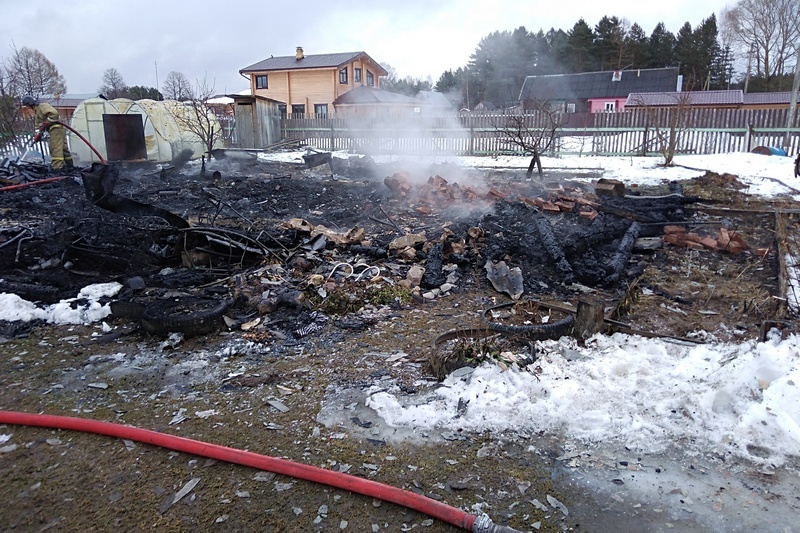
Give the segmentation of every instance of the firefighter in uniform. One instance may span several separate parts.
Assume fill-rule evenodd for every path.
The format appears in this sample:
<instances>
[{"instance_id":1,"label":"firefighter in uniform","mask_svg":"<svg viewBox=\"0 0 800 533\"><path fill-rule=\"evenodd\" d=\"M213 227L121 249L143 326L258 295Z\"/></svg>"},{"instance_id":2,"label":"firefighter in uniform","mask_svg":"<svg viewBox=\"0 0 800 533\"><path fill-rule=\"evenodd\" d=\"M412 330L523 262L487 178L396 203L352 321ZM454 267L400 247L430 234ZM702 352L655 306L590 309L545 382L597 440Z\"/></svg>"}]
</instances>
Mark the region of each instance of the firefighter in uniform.
<instances>
[{"instance_id":1,"label":"firefighter in uniform","mask_svg":"<svg viewBox=\"0 0 800 533\"><path fill-rule=\"evenodd\" d=\"M22 104L31 108L34 112L34 122L40 124L38 133L34 138L35 142L39 140L45 131L49 131L49 150L51 158L51 168L55 171L72 170L74 166L71 153L68 150L66 144L66 129L59 121L59 116L57 110L52 106L45 102L40 102L32 96L25 96L22 100Z\"/></svg>"}]
</instances>

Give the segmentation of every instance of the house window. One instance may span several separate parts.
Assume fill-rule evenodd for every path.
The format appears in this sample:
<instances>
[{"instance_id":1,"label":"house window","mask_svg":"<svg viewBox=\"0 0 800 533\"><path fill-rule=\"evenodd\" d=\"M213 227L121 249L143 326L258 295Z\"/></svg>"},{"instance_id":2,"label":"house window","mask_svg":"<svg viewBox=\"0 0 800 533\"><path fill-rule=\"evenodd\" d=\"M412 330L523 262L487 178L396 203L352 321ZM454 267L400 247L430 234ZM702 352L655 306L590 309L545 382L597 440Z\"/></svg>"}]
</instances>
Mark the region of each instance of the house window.
<instances>
[{"instance_id":1,"label":"house window","mask_svg":"<svg viewBox=\"0 0 800 533\"><path fill-rule=\"evenodd\" d=\"M280 116L285 118L286 117L287 109L287 105L285 104L278 104L278 108Z\"/></svg>"},{"instance_id":2,"label":"house window","mask_svg":"<svg viewBox=\"0 0 800 533\"><path fill-rule=\"evenodd\" d=\"M604 110L607 112L614 112L615 110L615 102L605 102L604 106Z\"/></svg>"},{"instance_id":3,"label":"house window","mask_svg":"<svg viewBox=\"0 0 800 533\"><path fill-rule=\"evenodd\" d=\"M268 89L268 79L267 75L257 75L255 78L256 89Z\"/></svg>"},{"instance_id":4,"label":"house window","mask_svg":"<svg viewBox=\"0 0 800 533\"><path fill-rule=\"evenodd\" d=\"M368 69L367 72L367 85L371 87L375 86L374 85L374 75Z\"/></svg>"},{"instance_id":5,"label":"house window","mask_svg":"<svg viewBox=\"0 0 800 533\"><path fill-rule=\"evenodd\" d=\"M360 68L354 68L354 82L359 84L362 80L362 69Z\"/></svg>"},{"instance_id":6,"label":"house window","mask_svg":"<svg viewBox=\"0 0 800 533\"><path fill-rule=\"evenodd\" d=\"M348 70L346 66L339 71L339 78L340 84L348 84Z\"/></svg>"},{"instance_id":7,"label":"house window","mask_svg":"<svg viewBox=\"0 0 800 533\"><path fill-rule=\"evenodd\" d=\"M326 104L314 104L314 111L315 115L319 117L323 117L327 116L328 112L328 105Z\"/></svg>"},{"instance_id":8,"label":"house window","mask_svg":"<svg viewBox=\"0 0 800 533\"><path fill-rule=\"evenodd\" d=\"M305 105L303 104L293 104L292 107L292 115L296 118L303 118L305 114Z\"/></svg>"},{"instance_id":9,"label":"house window","mask_svg":"<svg viewBox=\"0 0 800 533\"><path fill-rule=\"evenodd\" d=\"M570 113L574 113L576 110L576 105L573 101L573 103L567 103L566 106L566 112Z\"/></svg>"}]
</instances>

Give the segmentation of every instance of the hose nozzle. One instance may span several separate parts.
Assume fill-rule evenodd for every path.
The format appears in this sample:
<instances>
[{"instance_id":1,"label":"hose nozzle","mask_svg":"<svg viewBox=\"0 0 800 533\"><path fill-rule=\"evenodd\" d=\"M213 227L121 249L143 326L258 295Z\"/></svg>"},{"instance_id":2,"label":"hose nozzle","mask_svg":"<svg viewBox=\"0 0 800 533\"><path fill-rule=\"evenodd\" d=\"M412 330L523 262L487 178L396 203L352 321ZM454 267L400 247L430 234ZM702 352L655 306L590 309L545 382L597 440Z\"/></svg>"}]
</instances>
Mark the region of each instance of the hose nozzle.
<instances>
[{"instance_id":1,"label":"hose nozzle","mask_svg":"<svg viewBox=\"0 0 800 533\"><path fill-rule=\"evenodd\" d=\"M521 533L516 530L507 526L495 524L487 514L482 513L477 516L472 528L472 533Z\"/></svg>"}]
</instances>

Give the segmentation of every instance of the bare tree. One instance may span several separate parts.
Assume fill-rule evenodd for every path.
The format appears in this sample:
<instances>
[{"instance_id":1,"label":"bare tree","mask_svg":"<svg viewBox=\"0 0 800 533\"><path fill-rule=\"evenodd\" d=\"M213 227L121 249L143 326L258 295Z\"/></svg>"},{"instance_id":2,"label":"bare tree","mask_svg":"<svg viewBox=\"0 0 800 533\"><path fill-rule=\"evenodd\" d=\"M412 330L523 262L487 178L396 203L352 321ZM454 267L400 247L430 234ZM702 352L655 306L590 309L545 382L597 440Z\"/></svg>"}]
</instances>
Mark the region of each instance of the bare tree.
<instances>
[{"instance_id":1,"label":"bare tree","mask_svg":"<svg viewBox=\"0 0 800 533\"><path fill-rule=\"evenodd\" d=\"M222 139L222 131L213 109L207 101L214 95L214 87L208 84L206 77L202 80L198 80L195 90L191 91L189 99L172 106L171 113L182 128L198 137L204 145L209 158L210 158L215 145Z\"/></svg>"},{"instance_id":2,"label":"bare tree","mask_svg":"<svg viewBox=\"0 0 800 533\"><path fill-rule=\"evenodd\" d=\"M642 106L646 115L647 126L643 148L646 154L648 147L653 146L664 157L663 166L673 166L675 156L679 149L681 139L686 130L692 126L691 101L692 97L690 91L675 93L669 97L675 101L666 106L662 104L656 105L648 105L640 97L636 102L637 106ZM655 133L653 137L648 138L648 131Z\"/></svg>"},{"instance_id":3,"label":"bare tree","mask_svg":"<svg viewBox=\"0 0 800 533\"><path fill-rule=\"evenodd\" d=\"M19 112L19 103L18 99L12 92L9 81L9 76L1 64L0 67L0 146L14 139L17 131L21 130L21 115Z\"/></svg>"},{"instance_id":4,"label":"bare tree","mask_svg":"<svg viewBox=\"0 0 800 533\"><path fill-rule=\"evenodd\" d=\"M551 149L557 139L559 130L563 127L562 113L553 110L547 101L529 99L524 102L524 108L528 112L505 116L502 124L496 125L496 130L502 134L511 144L523 150L524 153L532 155L532 159L525 175L530 178L535 167L537 167L540 178L543 172L540 158L541 154Z\"/></svg>"},{"instance_id":5,"label":"bare tree","mask_svg":"<svg viewBox=\"0 0 800 533\"><path fill-rule=\"evenodd\" d=\"M734 41L740 45L741 54L754 53L756 75L764 77L767 83L775 76L785 74L792 65L790 61L797 49L800 38L800 2L796 0L739 0L733 8L722 13L724 27L732 32Z\"/></svg>"},{"instance_id":6,"label":"bare tree","mask_svg":"<svg viewBox=\"0 0 800 533\"><path fill-rule=\"evenodd\" d=\"M47 94L64 94L67 90L66 82L53 63L37 50L24 47L20 49L13 48L13 54L6 64L6 76L8 91L15 96L29 95L37 97Z\"/></svg>"},{"instance_id":7,"label":"bare tree","mask_svg":"<svg viewBox=\"0 0 800 533\"><path fill-rule=\"evenodd\" d=\"M127 97L127 87L121 75L117 69L113 68L109 68L104 71L102 79L103 85L99 88L99 92L110 99Z\"/></svg>"},{"instance_id":8,"label":"bare tree","mask_svg":"<svg viewBox=\"0 0 800 533\"><path fill-rule=\"evenodd\" d=\"M170 71L167 75L162 87L162 92L165 98L170 100L185 101L193 98L193 92L191 84L186 76L182 72L176 71Z\"/></svg>"}]
</instances>

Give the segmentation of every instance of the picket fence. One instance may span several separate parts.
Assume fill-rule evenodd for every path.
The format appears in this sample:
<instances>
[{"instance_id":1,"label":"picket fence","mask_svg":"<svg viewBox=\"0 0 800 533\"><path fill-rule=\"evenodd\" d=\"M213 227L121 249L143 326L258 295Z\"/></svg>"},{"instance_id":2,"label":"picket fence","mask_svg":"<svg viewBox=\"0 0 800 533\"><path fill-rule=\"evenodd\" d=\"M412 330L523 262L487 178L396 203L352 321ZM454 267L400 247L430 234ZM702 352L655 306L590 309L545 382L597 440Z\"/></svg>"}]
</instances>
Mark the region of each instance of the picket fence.
<instances>
[{"instance_id":1,"label":"picket fence","mask_svg":"<svg viewBox=\"0 0 800 533\"><path fill-rule=\"evenodd\" d=\"M663 142L672 130L677 140L676 153L707 154L748 151L760 146L783 149L788 156L800 152L800 113L795 114L791 127L787 127L788 110L763 109L755 110L702 108L698 109L640 109L618 113L572 114L556 114L471 113L429 116L421 115L394 117L347 117L285 118L281 123L282 139L292 139L324 151L350 150L358 153L383 154L456 155L493 156L508 154L524 154L525 150L510 139L509 131L528 133L524 138L529 145L544 132L555 131L548 151L554 155L660 155L663 151Z\"/></svg>"}]
</instances>

